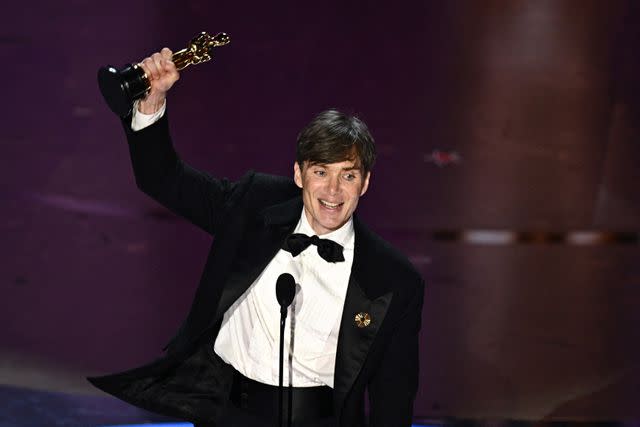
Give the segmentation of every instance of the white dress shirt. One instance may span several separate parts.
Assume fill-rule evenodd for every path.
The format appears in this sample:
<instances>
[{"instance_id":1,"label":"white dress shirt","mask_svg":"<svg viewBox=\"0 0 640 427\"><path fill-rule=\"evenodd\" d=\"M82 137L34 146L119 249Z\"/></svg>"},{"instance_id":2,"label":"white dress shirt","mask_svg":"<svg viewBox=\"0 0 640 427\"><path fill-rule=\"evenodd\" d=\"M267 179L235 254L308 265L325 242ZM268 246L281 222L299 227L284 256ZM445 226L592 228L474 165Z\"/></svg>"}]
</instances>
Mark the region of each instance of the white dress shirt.
<instances>
[{"instance_id":1,"label":"white dress shirt","mask_svg":"<svg viewBox=\"0 0 640 427\"><path fill-rule=\"evenodd\" d=\"M316 245L311 245L294 258L290 253L281 249L243 295L225 312L220 330L214 344L214 351L226 362L247 377L266 384L278 385L279 375L279 341L280 307L276 298L275 285L280 273L290 273L298 284L294 300L289 308L285 327L284 384L290 384L295 387L307 387L323 385L333 387L337 343L342 313L353 260L355 238L352 218L340 228L320 237L330 239L343 246L344 262L330 263L319 257ZM166 103L154 114L144 114L138 111L136 101L133 110L131 127L136 132L158 121L165 113ZM309 224L303 209L294 233L302 233L311 236L316 234Z\"/></svg>"},{"instance_id":2,"label":"white dress shirt","mask_svg":"<svg viewBox=\"0 0 640 427\"><path fill-rule=\"evenodd\" d=\"M306 387L324 385L333 387L335 362L340 323L353 260L354 236L352 218L341 228L320 237L333 240L343 246L344 262L330 263L319 257L316 245L311 245L296 257L281 249L249 288L226 312L214 346L215 353L245 376L266 384L277 385L279 377L279 341L280 307L276 298L275 286L278 276L283 273L291 273L297 284L296 295L289 309L285 326L284 384L289 384L289 377L294 387ZM308 222L303 210L294 233L315 234Z\"/></svg>"}]
</instances>

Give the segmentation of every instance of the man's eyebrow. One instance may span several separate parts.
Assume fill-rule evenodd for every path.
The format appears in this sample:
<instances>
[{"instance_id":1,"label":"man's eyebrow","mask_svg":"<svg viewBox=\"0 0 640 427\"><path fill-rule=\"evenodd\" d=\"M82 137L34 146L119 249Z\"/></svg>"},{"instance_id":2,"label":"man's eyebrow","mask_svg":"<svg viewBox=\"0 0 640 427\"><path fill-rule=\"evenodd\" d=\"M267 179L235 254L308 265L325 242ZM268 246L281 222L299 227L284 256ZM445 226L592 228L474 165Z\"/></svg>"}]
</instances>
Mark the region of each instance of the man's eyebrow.
<instances>
[{"instance_id":1,"label":"man's eyebrow","mask_svg":"<svg viewBox=\"0 0 640 427\"><path fill-rule=\"evenodd\" d=\"M354 164L354 165L346 167L344 167L341 169L347 171L350 170L360 170L361 166L357 164ZM310 163L309 166L327 167L332 163L323 163L317 162L319 163Z\"/></svg>"}]
</instances>

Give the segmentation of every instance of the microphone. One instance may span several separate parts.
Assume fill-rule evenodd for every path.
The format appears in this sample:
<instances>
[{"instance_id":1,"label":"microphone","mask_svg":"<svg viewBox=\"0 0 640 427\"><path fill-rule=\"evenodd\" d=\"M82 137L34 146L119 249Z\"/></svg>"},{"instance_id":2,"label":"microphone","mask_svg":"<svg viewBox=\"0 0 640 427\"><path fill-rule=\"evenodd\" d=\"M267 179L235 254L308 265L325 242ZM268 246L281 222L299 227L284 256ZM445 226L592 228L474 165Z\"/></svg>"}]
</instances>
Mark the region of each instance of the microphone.
<instances>
[{"instance_id":1,"label":"microphone","mask_svg":"<svg viewBox=\"0 0 640 427\"><path fill-rule=\"evenodd\" d=\"M286 313L287 309L292 302L294 298L295 294L295 286L296 288L295 280L291 274L287 273L282 273L278 278L276 284L276 296L278 302L281 307L281 313L286 319Z\"/></svg>"},{"instance_id":2,"label":"microphone","mask_svg":"<svg viewBox=\"0 0 640 427\"><path fill-rule=\"evenodd\" d=\"M276 284L276 294L277 300L281 308L280 332L279 370L279 421L278 426L283 427L284 425L283 421L284 415L283 386L284 342L284 331L287 313L287 309L294 299L296 287L295 280L291 274L287 273L283 273L278 278ZM293 397L289 391L287 425L291 427L291 412L292 406L291 397Z\"/></svg>"}]
</instances>

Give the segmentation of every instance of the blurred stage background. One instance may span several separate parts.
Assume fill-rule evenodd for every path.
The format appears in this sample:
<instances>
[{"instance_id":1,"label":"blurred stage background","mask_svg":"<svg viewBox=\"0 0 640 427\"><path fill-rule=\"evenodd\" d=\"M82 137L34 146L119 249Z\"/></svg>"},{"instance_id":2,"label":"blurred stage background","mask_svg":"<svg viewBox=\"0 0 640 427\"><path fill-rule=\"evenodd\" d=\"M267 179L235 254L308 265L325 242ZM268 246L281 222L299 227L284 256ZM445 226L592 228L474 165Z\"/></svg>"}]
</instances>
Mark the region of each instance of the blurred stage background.
<instances>
[{"instance_id":1,"label":"blurred stage background","mask_svg":"<svg viewBox=\"0 0 640 427\"><path fill-rule=\"evenodd\" d=\"M90 387L84 376L129 368L156 358L187 312L211 239L158 206L135 188L120 123L101 101L95 77L98 66L136 61L166 45L177 51L200 30L229 32L233 43L216 51L215 61L186 70L168 99L177 151L191 164L220 176L238 178L248 169L291 175L296 134L314 114L331 106L358 113L369 125L378 143L379 157L370 189L358 208L364 221L408 255L427 280L422 333L420 387L415 407L416 419L506 419L533 422L637 422L640 418L640 249L639 137L640 79L640 4L634 0L526 0L363 2L250 2L119 0L98 3L78 0L51 2L25 0L4 5L0 24L0 57L2 61L1 199L0 425L93 425L157 419L121 404Z\"/></svg>"}]
</instances>

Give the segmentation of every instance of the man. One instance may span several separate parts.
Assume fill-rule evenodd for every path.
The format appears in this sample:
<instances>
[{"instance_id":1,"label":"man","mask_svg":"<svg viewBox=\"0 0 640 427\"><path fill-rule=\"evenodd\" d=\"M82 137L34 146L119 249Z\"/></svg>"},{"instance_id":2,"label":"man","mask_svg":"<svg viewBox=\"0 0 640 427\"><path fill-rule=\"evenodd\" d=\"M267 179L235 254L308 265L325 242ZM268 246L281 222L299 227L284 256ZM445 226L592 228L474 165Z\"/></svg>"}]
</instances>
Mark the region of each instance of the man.
<instances>
[{"instance_id":1,"label":"man","mask_svg":"<svg viewBox=\"0 0 640 427\"><path fill-rule=\"evenodd\" d=\"M166 48L141 62L151 84L150 94L135 107L133 115L124 120L136 182L145 193L216 237L187 319L166 348L166 355L153 363L122 373L90 379L96 386L134 405L194 422L198 426L245 426L272 425L279 415L277 409L279 309L275 295L275 284L280 273L291 273L298 284L285 335L287 365L284 384L290 385L294 426L365 426L364 397L368 390L371 426L410 426L418 378L418 344L424 286L421 278L404 257L365 227L353 214L369 185L375 154L374 142L364 122L332 110L320 114L299 134L293 180L250 172L236 183L216 179L191 168L179 159L171 144L165 107L166 93L180 76L171 60L172 52Z\"/></svg>"}]
</instances>

